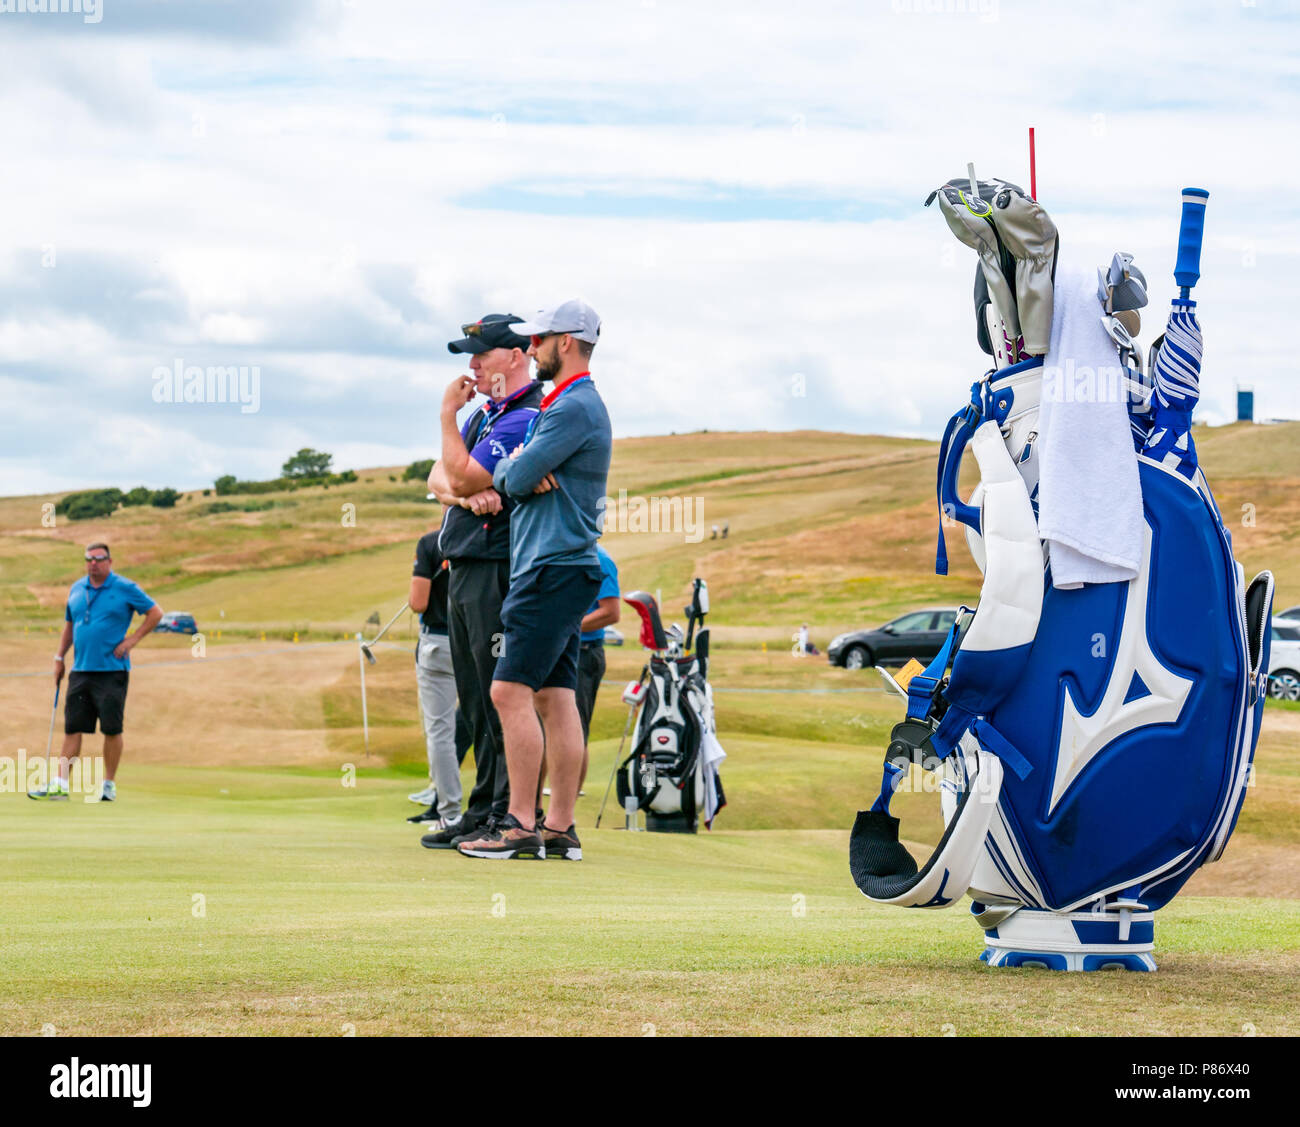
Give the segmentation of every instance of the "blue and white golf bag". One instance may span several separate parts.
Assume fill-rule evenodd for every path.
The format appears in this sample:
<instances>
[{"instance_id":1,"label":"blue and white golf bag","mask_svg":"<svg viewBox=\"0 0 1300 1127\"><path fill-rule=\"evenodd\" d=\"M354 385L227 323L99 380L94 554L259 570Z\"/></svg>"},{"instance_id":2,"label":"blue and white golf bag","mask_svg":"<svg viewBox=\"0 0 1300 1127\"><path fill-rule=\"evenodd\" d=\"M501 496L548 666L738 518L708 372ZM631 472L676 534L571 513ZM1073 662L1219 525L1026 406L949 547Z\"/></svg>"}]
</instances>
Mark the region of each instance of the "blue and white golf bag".
<instances>
[{"instance_id":1,"label":"blue and white golf bag","mask_svg":"<svg viewBox=\"0 0 1300 1127\"><path fill-rule=\"evenodd\" d=\"M1049 280L1055 271L1055 229L1040 208L1012 184L952 181L937 193L968 227L983 220L981 270L993 263L1003 277L976 302L982 337L1002 346L997 366L973 385L969 403L951 419L940 450L938 481L940 512L963 523L983 581L976 610L960 616L938 658L906 684L907 716L892 732L879 799L857 817L850 843L851 875L870 900L904 907L943 908L969 894L990 966L1042 966L1060 970L1153 969L1154 916L1200 867L1221 857L1245 798L1265 697L1273 581L1266 571L1247 584L1191 441L1191 412L1198 390L1200 331L1189 292L1197 277L1204 194L1184 195L1184 229L1176 277L1183 288L1144 376L1137 347L1114 316L1145 301L1145 281L1127 256L1117 255L1098 306L1126 372L1143 516L1141 563L1133 580L1056 588L1038 527L1036 457L1044 358L1024 346L1034 336L1047 351L1041 306L1045 254ZM889 800L914 763L939 773L945 832L930 858L920 867L900 842ZM1022 212L1006 221L1036 230L1040 254L1024 268L997 208ZM967 447L976 459L982 481L966 503L957 492L958 469ZM1137 303L1122 296L1129 285L1142 293ZM938 570L947 572L941 531Z\"/></svg>"}]
</instances>

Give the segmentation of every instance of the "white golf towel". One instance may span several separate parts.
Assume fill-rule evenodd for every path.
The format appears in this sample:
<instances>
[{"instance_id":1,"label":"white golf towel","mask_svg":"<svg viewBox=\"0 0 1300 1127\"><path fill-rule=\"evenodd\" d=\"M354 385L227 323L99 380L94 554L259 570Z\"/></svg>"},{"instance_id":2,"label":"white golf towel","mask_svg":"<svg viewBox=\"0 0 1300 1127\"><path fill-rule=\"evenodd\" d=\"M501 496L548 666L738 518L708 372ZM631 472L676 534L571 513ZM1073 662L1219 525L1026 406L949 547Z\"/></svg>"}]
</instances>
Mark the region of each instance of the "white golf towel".
<instances>
[{"instance_id":1,"label":"white golf towel","mask_svg":"<svg viewBox=\"0 0 1300 1127\"><path fill-rule=\"evenodd\" d=\"M1137 461L1128 419L1126 391L1116 348L1102 325L1095 270L1074 268L1064 260L1057 266L1050 348L1046 356L1040 416L1039 534L1047 543L1054 587L1065 589L1085 584L1127 581L1135 577L1141 557L1143 512Z\"/></svg>"}]
</instances>

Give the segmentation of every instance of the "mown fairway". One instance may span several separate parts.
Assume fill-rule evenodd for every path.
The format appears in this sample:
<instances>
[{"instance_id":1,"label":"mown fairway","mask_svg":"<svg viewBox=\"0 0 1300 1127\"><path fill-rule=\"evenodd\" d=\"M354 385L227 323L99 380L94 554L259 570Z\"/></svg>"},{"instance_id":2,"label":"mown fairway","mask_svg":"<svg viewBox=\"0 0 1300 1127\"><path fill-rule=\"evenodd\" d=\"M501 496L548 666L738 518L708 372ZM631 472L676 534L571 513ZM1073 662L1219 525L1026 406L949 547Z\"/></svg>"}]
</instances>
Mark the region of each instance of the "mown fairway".
<instances>
[{"instance_id":1,"label":"mown fairway","mask_svg":"<svg viewBox=\"0 0 1300 1127\"><path fill-rule=\"evenodd\" d=\"M389 482L389 470L362 471L356 486L272 496L278 509L203 515L212 498L191 495L174 510L118 512L110 520L40 528L41 497L0 499L0 757L44 754L51 688L46 672L67 583L80 573L80 544L106 537L122 572L142 582L165 608L196 612L207 644L200 658L187 639L152 637L135 654L121 799L116 805L30 803L18 787L0 795L0 843L8 867L0 919L7 969L0 995L0 1033L313 1033L943 1033L1271 1034L1300 1032L1295 982L1300 961L1300 708L1268 707L1256 781L1224 861L1201 872L1157 921L1158 974L1067 976L1038 971L990 971L976 961L982 936L961 910L915 914L870 906L850 883L846 841L854 812L872 800L888 727L901 713L874 678L790 657L790 633L807 620L817 642L919 603L971 601L979 579L951 531L952 577L933 577L933 443L834 435L693 435L621 442L609 492L704 497L705 540L690 542L680 533L608 535L625 587L662 588L669 618L678 618L692 573L709 579L715 609L715 685L729 799L713 833L691 838L623 833L618 811L591 829L626 713L617 690L641 668L633 623L611 663L594 724L592 769L578 817L588 859L579 864L478 862L421 849L405 818L424 763L405 623L369 673L372 756L363 755L355 644L342 641L374 610L388 616L403 601L413 541L437 516L418 485ZM1300 571L1294 559L1300 427L1234 428L1196 434L1247 574L1265 565L1279 572L1279 606L1300 602ZM936 794L900 795L904 834L920 849L940 833ZM708 525L730 521L728 540L708 539ZM339 523L342 504L356 505L356 527Z\"/></svg>"}]
</instances>

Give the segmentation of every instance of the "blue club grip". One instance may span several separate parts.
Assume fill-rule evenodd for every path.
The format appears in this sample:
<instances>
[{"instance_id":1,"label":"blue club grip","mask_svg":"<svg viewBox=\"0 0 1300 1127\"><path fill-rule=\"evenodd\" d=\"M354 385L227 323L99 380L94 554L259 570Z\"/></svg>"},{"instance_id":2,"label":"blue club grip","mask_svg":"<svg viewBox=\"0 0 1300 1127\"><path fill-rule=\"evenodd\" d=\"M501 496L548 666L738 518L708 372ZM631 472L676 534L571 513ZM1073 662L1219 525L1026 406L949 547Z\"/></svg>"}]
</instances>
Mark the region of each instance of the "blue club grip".
<instances>
[{"instance_id":1,"label":"blue club grip","mask_svg":"<svg viewBox=\"0 0 1300 1127\"><path fill-rule=\"evenodd\" d=\"M1189 289L1195 286L1200 276L1200 258L1203 236L1205 209L1209 194L1207 190L1196 188L1184 188L1182 195L1182 213L1175 273L1176 282L1182 289L1185 298Z\"/></svg>"}]
</instances>

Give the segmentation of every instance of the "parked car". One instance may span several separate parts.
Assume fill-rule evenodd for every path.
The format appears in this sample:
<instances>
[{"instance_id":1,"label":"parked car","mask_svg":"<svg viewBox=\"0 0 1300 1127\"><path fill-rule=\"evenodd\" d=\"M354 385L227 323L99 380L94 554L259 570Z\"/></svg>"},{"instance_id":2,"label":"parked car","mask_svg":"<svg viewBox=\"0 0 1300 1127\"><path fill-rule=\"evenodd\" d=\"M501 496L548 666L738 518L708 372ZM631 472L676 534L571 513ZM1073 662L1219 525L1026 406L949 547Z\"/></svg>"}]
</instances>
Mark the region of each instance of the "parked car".
<instances>
[{"instance_id":1,"label":"parked car","mask_svg":"<svg viewBox=\"0 0 1300 1127\"><path fill-rule=\"evenodd\" d=\"M606 626L604 629L604 645L608 647L611 646L622 646L625 640L623 633L613 626Z\"/></svg>"},{"instance_id":2,"label":"parked car","mask_svg":"<svg viewBox=\"0 0 1300 1127\"><path fill-rule=\"evenodd\" d=\"M185 612L165 612L155 628L155 632L188 634L192 635L198 632L196 621L193 615Z\"/></svg>"},{"instance_id":3,"label":"parked car","mask_svg":"<svg viewBox=\"0 0 1300 1127\"><path fill-rule=\"evenodd\" d=\"M842 634L833 639L826 652L830 664L850 669L858 669L880 665L901 665L913 658L926 663L936 656L943 644L958 612L957 608L931 608L907 613L875 629Z\"/></svg>"},{"instance_id":4,"label":"parked car","mask_svg":"<svg viewBox=\"0 0 1300 1127\"><path fill-rule=\"evenodd\" d=\"M1291 622L1275 619L1271 629L1270 663L1268 673L1268 694L1275 699L1294 701L1300 700L1300 622Z\"/></svg>"},{"instance_id":5,"label":"parked car","mask_svg":"<svg viewBox=\"0 0 1300 1127\"><path fill-rule=\"evenodd\" d=\"M1295 606L1279 612L1275 612L1273 617L1276 619L1300 620L1300 606Z\"/></svg>"}]
</instances>

